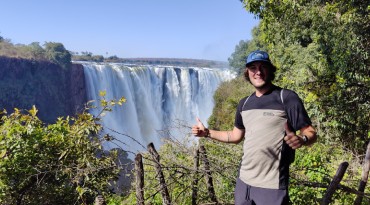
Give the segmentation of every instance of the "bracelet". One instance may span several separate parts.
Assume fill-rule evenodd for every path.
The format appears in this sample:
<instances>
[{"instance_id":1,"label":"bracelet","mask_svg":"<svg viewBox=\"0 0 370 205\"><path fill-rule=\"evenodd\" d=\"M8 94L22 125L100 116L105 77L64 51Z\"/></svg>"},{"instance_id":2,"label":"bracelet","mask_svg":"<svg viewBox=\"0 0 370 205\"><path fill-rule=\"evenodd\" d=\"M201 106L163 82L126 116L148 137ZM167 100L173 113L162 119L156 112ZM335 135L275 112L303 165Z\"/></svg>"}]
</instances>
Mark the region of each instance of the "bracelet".
<instances>
[{"instance_id":1,"label":"bracelet","mask_svg":"<svg viewBox=\"0 0 370 205\"><path fill-rule=\"evenodd\" d=\"M231 132L227 131L227 135L228 139L227 137L227 143L231 142L230 141L230 133Z\"/></svg>"},{"instance_id":2,"label":"bracelet","mask_svg":"<svg viewBox=\"0 0 370 205\"><path fill-rule=\"evenodd\" d=\"M211 138L210 134L210 130L206 128L205 127L205 131L206 133L204 137L207 138Z\"/></svg>"}]
</instances>

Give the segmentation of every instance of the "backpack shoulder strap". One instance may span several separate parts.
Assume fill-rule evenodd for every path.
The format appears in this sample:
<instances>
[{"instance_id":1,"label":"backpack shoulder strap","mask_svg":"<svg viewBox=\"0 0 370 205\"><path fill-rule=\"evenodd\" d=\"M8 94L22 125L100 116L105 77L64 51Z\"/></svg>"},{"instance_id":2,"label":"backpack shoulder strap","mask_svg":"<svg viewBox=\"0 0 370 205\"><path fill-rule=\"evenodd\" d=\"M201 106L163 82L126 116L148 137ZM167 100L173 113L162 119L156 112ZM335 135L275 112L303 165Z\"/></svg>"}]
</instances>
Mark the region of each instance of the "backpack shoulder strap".
<instances>
[{"instance_id":1,"label":"backpack shoulder strap","mask_svg":"<svg viewBox=\"0 0 370 205\"><path fill-rule=\"evenodd\" d=\"M284 105L283 93L284 89L282 88L280 92L280 97L283 104Z\"/></svg>"},{"instance_id":2,"label":"backpack shoulder strap","mask_svg":"<svg viewBox=\"0 0 370 205\"><path fill-rule=\"evenodd\" d=\"M244 109L244 107L247 102L249 99L253 94L251 94L251 95L247 97L243 104L242 109L243 111Z\"/></svg>"},{"instance_id":3,"label":"backpack shoulder strap","mask_svg":"<svg viewBox=\"0 0 370 205\"><path fill-rule=\"evenodd\" d=\"M285 146L284 144L283 149L289 149L285 151L288 153L287 154L286 156L288 157L289 163L289 164L294 162L295 158L295 150L290 147L284 142ZM287 111L286 107L284 103L283 92L284 94L284 89L282 88L280 92L280 98L282 103L284 107L284 112L285 110L286 115L288 115L287 112ZM288 116L286 117L288 118Z\"/></svg>"}]
</instances>

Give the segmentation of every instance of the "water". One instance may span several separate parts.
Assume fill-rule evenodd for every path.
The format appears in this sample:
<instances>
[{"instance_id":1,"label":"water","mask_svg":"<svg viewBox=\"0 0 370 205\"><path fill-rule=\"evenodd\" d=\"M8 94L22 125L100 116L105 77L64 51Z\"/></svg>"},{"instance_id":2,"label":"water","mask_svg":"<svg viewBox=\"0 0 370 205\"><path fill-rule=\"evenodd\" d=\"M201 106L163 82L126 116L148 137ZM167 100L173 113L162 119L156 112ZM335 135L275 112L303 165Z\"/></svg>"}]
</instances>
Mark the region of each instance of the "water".
<instances>
[{"instance_id":1,"label":"water","mask_svg":"<svg viewBox=\"0 0 370 205\"><path fill-rule=\"evenodd\" d=\"M235 74L225 69L216 69L189 67L155 66L150 66L128 65L113 63L82 63L84 67L88 100L94 100L98 102L100 98L99 91L106 91L106 100L117 99L124 97L128 100L121 106L115 106L112 112L108 112L103 118L104 132L108 133L119 139L119 143L107 143L103 146L108 149L119 147L132 153L136 153L143 150L151 141L157 148L162 144L161 137L167 137L182 138L186 134L180 132L175 129L179 124L184 125L185 130L190 131L189 127L195 123L195 118L198 117L206 124L208 117L212 114L212 110L214 106L213 95L218 86L224 81L234 78ZM100 111L96 109L90 112L96 116Z\"/></svg>"}]
</instances>

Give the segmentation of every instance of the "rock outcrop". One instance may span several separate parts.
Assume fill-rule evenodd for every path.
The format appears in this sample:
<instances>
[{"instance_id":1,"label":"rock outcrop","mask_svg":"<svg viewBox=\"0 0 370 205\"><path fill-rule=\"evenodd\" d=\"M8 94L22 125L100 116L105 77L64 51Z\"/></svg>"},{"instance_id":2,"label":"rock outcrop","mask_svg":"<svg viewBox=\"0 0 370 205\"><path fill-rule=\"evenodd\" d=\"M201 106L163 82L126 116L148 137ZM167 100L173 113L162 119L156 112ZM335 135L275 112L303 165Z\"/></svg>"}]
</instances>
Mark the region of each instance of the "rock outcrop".
<instances>
[{"instance_id":1,"label":"rock outcrop","mask_svg":"<svg viewBox=\"0 0 370 205\"><path fill-rule=\"evenodd\" d=\"M37 116L46 123L52 123L59 117L68 116L73 116L77 113L83 110L84 105L86 102L86 92L83 66L79 64L72 64L71 69L64 69L58 65L47 61L37 61L28 59L12 58L0 56L0 109L6 109L8 113L13 112L14 108L29 110L34 104L39 111Z\"/></svg>"}]
</instances>

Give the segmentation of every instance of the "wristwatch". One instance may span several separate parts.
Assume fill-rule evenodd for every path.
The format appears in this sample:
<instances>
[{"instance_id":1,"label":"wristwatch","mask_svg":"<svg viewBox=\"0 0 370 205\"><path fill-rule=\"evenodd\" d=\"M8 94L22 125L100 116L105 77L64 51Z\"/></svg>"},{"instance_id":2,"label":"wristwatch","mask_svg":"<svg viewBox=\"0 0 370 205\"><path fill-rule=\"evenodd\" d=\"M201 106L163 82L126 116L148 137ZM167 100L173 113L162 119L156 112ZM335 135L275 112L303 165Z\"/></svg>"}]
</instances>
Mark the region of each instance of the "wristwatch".
<instances>
[{"instance_id":1,"label":"wristwatch","mask_svg":"<svg viewBox=\"0 0 370 205\"><path fill-rule=\"evenodd\" d=\"M308 143L308 137L305 135L302 136L303 143L304 145Z\"/></svg>"}]
</instances>

